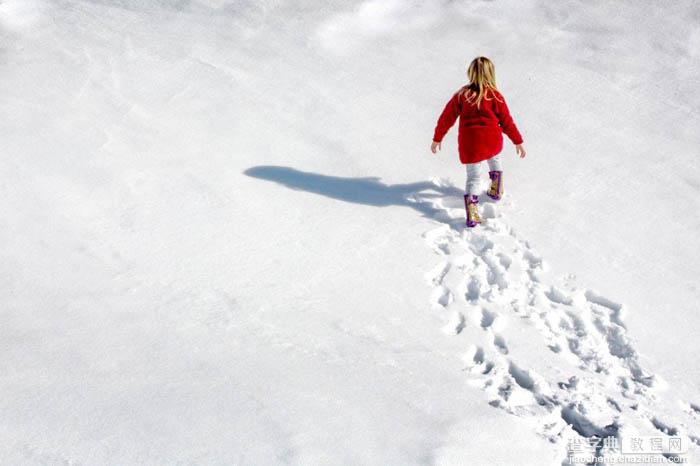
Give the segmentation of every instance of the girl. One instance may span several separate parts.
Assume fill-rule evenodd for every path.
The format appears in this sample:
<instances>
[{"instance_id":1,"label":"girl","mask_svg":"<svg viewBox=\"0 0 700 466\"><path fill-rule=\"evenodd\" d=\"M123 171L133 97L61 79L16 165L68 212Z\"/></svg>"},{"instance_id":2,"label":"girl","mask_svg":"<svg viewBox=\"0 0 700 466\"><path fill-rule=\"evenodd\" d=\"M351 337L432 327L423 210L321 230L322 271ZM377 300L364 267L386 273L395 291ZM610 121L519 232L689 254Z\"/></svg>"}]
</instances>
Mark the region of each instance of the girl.
<instances>
[{"instance_id":1,"label":"girl","mask_svg":"<svg viewBox=\"0 0 700 466\"><path fill-rule=\"evenodd\" d=\"M504 98L497 89L495 79L495 69L493 64L487 57L476 57L469 66L467 73L470 83L457 91L446 105L436 125L431 149L434 154L441 148L441 141L459 116L460 120L458 132L458 148L461 162L466 165L467 179L466 183L465 204L467 215L466 227L474 227L481 222L477 207L480 182L480 162L486 160L489 167L489 175L491 182L487 195L495 200L501 199L503 192L503 177L499 153L501 152L503 144L502 132L506 134L516 147L517 154L522 158L526 155L522 138L510 114Z\"/></svg>"}]
</instances>

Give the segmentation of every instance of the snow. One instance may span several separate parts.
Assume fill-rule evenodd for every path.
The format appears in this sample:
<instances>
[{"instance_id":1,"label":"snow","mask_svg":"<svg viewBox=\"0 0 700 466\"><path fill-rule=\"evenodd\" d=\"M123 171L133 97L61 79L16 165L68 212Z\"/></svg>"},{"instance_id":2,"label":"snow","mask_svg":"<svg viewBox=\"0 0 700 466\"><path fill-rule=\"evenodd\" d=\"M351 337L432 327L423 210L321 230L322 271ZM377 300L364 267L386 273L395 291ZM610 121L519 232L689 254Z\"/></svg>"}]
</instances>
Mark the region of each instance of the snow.
<instances>
[{"instance_id":1,"label":"snow","mask_svg":"<svg viewBox=\"0 0 700 466\"><path fill-rule=\"evenodd\" d=\"M676 1L672 8L633 2L514 1L338 2L3 0L0 4L0 134L5 154L0 159L1 300L0 464L401 464L566 464L567 443L595 436L680 435L689 446L689 465L700 460L700 369L698 355L700 249L699 94L700 7L693 1ZM528 158L518 161L509 142L505 143L505 200L480 204L486 225L472 231L462 230L464 170L456 157L456 127L449 133L437 158L428 149L438 111L463 82L466 63L480 53L495 60L499 85L525 138Z\"/></svg>"}]
</instances>

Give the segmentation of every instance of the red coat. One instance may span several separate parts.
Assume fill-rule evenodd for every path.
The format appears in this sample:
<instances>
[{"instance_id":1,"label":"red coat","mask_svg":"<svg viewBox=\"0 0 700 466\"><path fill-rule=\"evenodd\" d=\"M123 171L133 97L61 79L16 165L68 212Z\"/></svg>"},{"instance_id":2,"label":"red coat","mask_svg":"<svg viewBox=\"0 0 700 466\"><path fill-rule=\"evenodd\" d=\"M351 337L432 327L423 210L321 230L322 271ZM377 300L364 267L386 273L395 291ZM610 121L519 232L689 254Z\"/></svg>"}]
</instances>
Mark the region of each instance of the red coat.
<instances>
[{"instance_id":1,"label":"red coat","mask_svg":"<svg viewBox=\"0 0 700 466\"><path fill-rule=\"evenodd\" d=\"M433 140L440 143L447 132L454 124L459 115L460 119L458 133L458 149L461 163L475 163L488 159L501 152L503 145L502 133L505 133L514 144L520 144L524 141L510 114L504 98L500 93L489 89L478 110L475 103L468 103L461 90L454 94L443 110L435 128Z\"/></svg>"}]
</instances>

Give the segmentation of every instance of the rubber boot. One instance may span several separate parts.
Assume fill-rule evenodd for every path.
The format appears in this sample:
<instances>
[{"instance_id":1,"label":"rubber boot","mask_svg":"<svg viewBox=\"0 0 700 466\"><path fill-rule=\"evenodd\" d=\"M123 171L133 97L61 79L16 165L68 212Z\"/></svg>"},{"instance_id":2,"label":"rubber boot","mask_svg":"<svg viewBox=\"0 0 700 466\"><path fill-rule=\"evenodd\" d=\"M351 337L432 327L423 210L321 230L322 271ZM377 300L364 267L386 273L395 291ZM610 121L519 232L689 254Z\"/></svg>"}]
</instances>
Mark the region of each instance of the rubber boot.
<instances>
[{"instance_id":1,"label":"rubber boot","mask_svg":"<svg viewBox=\"0 0 700 466\"><path fill-rule=\"evenodd\" d=\"M477 206L478 204L478 196L476 195L465 194L464 198L465 202L465 207L467 215L466 225L469 229L481 223L481 220L479 215Z\"/></svg>"},{"instance_id":2,"label":"rubber boot","mask_svg":"<svg viewBox=\"0 0 700 466\"><path fill-rule=\"evenodd\" d=\"M487 194L489 197L495 200L501 200L503 193L503 188L502 171L490 171L489 176L491 180L491 184Z\"/></svg>"}]
</instances>

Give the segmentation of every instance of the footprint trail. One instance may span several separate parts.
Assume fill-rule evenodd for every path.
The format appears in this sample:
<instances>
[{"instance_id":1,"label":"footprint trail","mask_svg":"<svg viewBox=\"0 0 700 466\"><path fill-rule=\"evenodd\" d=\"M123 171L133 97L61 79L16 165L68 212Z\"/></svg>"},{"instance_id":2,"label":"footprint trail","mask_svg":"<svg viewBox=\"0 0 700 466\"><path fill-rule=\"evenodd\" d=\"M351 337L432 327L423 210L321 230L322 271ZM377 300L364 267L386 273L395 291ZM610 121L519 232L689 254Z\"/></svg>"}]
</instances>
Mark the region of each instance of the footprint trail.
<instances>
[{"instance_id":1,"label":"footprint trail","mask_svg":"<svg viewBox=\"0 0 700 466\"><path fill-rule=\"evenodd\" d=\"M425 277L432 288L431 309L444 317L443 331L447 336L465 339L465 353L460 355L469 384L483 389L485 403L514 415L532 419L537 433L562 449L563 466L571 461L568 448L572 443L612 437L619 438L627 434L677 436L689 443L688 461L697 460L700 453L700 405L696 402L675 399L663 380L645 369L624 324L625 307L614 300L578 285L572 273L555 279L546 262L508 223L506 213L514 207L507 196L497 204L482 202L484 224L474 229L465 229L461 199L440 198L413 193L411 199L428 205L440 214L434 218L436 227L423 235L427 244L440 258L440 262ZM436 188L447 186L445 181L434 181Z\"/></svg>"}]
</instances>

